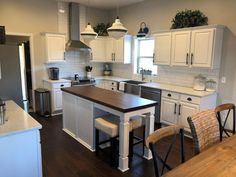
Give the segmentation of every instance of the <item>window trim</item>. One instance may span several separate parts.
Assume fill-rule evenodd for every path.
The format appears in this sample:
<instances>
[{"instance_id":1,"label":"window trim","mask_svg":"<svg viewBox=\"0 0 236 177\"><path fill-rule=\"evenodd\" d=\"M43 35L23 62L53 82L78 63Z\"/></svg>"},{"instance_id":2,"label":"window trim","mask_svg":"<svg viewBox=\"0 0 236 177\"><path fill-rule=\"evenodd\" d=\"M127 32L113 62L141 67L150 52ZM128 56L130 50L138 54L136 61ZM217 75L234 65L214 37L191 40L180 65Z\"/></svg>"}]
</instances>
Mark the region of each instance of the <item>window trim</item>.
<instances>
[{"instance_id":1,"label":"window trim","mask_svg":"<svg viewBox=\"0 0 236 177\"><path fill-rule=\"evenodd\" d=\"M150 40L154 40L153 41L155 44L154 38L150 37L151 38L145 38L137 39L137 49L138 53L137 51L136 66L137 66L136 70L136 74L140 74L139 71L140 67L139 64L140 58L149 58L153 60L153 66L154 64L154 52L153 50L153 55L151 56L141 56L140 53L140 41ZM151 74L154 75L158 75L156 74Z\"/></svg>"}]
</instances>

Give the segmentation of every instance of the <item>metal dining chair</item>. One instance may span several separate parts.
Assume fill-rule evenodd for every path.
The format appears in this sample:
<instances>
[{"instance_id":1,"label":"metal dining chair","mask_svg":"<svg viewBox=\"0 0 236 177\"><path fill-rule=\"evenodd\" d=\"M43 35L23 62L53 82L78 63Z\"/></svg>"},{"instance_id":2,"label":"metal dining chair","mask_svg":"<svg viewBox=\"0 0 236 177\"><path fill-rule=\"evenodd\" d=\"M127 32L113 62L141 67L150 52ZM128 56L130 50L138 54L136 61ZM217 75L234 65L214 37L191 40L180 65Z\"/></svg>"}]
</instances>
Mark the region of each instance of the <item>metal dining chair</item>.
<instances>
[{"instance_id":1,"label":"metal dining chair","mask_svg":"<svg viewBox=\"0 0 236 177\"><path fill-rule=\"evenodd\" d=\"M220 135L219 128L219 124L216 118L215 110L214 109L210 109L210 110L203 111L195 114L195 115L192 116L187 118L191 131L192 136L194 144L194 148L195 154L198 154L209 147L218 142L220 142Z\"/></svg>"},{"instance_id":2,"label":"metal dining chair","mask_svg":"<svg viewBox=\"0 0 236 177\"><path fill-rule=\"evenodd\" d=\"M235 105L231 103L226 103L228 104L223 104L216 107L215 110L219 124L220 132L220 141L224 140L223 139L223 134L227 135L225 136L228 137L229 137L234 134L235 134L235 126L236 120L235 109ZM228 121L229 123L230 115L229 117L231 110L232 112L232 129L228 129L228 127L226 127L227 123ZM223 113L226 113L226 116L223 116Z\"/></svg>"},{"instance_id":3,"label":"metal dining chair","mask_svg":"<svg viewBox=\"0 0 236 177\"><path fill-rule=\"evenodd\" d=\"M167 160L169 156L174 144L175 144L178 133L180 135L180 139L181 161L183 163L185 162L184 147L184 140L183 127L181 126L175 125L171 125L157 130L153 133L147 137L146 142L146 146L150 149L152 153L154 166L155 174L156 177L162 176L165 168L169 170L173 169L167 164ZM155 146L158 142L164 138L172 136L171 142L170 144L167 148L167 153L166 153L164 158L161 158L159 154L157 152L157 148L155 148ZM162 168L161 171L158 167L158 161L162 164Z\"/></svg>"}]
</instances>

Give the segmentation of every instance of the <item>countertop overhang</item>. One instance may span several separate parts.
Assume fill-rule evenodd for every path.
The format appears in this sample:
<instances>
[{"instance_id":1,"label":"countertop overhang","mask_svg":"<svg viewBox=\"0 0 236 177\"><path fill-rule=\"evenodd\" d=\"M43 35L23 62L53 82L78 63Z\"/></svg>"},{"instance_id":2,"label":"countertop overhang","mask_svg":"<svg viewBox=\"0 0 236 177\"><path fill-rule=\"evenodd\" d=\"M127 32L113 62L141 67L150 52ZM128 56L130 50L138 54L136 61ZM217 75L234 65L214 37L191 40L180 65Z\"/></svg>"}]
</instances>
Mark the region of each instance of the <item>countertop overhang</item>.
<instances>
[{"instance_id":1,"label":"countertop overhang","mask_svg":"<svg viewBox=\"0 0 236 177\"><path fill-rule=\"evenodd\" d=\"M22 133L28 131L30 131L36 129L41 129L42 127L42 125L40 124L34 119L26 112L19 106L14 102L12 101L6 101L6 117L8 120L2 125L0 125L0 137L11 135L18 133Z\"/></svg>"},{"instance_id":2,"label":"countertop overhang","mask_svg":"<svg viewBox=\"0 0 236 177\"><path fill-rule=\"evenodd\" d=\"M80 87L76 87L62 88L61 90L63 91L71 94L91 101L111 108L124 113L130 112L141 109L147 108L152 106L156 106L159 102L149 100L147 99L141 98L138 96L117 92L112 91L99 88L92 86L82 86Z\"/></svg>"}]
</instances>

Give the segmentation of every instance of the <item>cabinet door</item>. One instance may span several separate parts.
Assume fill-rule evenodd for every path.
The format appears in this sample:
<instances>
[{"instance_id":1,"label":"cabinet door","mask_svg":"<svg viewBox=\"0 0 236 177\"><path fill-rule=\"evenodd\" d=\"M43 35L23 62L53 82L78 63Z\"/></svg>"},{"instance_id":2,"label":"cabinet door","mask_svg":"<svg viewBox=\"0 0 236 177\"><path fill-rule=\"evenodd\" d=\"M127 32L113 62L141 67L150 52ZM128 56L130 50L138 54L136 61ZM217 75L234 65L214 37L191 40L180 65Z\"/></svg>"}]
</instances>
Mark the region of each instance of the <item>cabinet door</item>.
<instances>
[{"instance_id":1,"label":"cabinet door","mask_svg":"<svg viewBox=\"0 0 236 177\"><path fill-rule=\"evenodd\" d=\"M47 58L47 62L57 62L64 61L65 44L65 36L63 35L54 35L52 34L48 35L47 33L46 38L46 46Z\"/></svg>"},{"instance_id":2,"label":"cabinet door","mask_svg":"<svg viewBox=\"0 0 236 177\"><path fill-rule=\"evenodd\" d=\"M169 124L177 124L178 120L176 119L178 118L177 113L177 103L179 103L175 100L164 98L162 98L161 105L161 122Z\"/></svg>"},{"instance_id":3,"label":"cabinet door","mask_svg":"<svg viewBox=\"0 0 236 177\"><path fill-rule=\"evenodd\" d=\"M214 32L215 29L204 29L200 30L194 30L192 31L191 44L191 60L192 66L197 67L211 67L212 63L213 44Z\"/></svg>"},{"instance_id":4,"label":"cabinet door","mask_svg":"<svg viewBox=\"0 0 236 177\"><path fill-rule=\"evenodd\" d=\"M117 40L115 38L114 41L114 56L115 54L114 58L114 62L121 63L123 63L124 59L124 38L121 38Z\"/></svg>"},{"instance_id":5,"label":"cabinet door","mask_svg":"<svg viewBox=\"0 0 236 177\"><path fill-rule=\"evenodd\" d=\"M114 52L115 54L114 47L114 40L116 39L111 38L107 38L106 41L106 59L109 61L113 61L114 59Z\"/></svg>"},{"instance_id":6,"label":"cabinet door","mask_svg":"<svg viewBox=\"0 0 236 177\"><path fill-rule=\"evenodd\" d=\"M194 115L195 113L199 112L199 105L191 104L183 102L180 102L181 110L180 108L180 113L179 124L183 126L189 130L190 132L188 121L187 123L187 118L190 116Z\"/></svg>"},{"instance_id":7,"label":"cabinet door","mask_svg":"<svg viewBox=\"0 0 236 177\"><path fill-rule=\"evenodd\" d=\"M188 66L189 62L190 44L190 36L191 32L189 31L184 31L182 32L173 32L172 35L172 47L171 60L171 64L175 66Z\"/></svg>"},{"instance_id":8,"label":"cabinet door","mask_svg":"<svg viewBox=\"0 0 236 177\"><path fill-rule=\"evenodd\" d=\"M106 40L103 38L98 38L94 40L93 40L89 43L89 47L90 46L92 50L91 57L92 61L96 61L101 62L106 60Z\"/></svg>"},{"instance_id":9,"label":"cabinet door","mask_svg":"<svg viewBox=\"0 0 236 177\"><path fill-rule=\"evenodd\" d=\"M54 103L54 111L59 110L63 109L62 108L62 93L61 89L54 89L53 93L54 101L53 99Z\"/></svg>"},{"instance_id":10,"label":"cabinet door","mask_svg":"<svg viewBox=\"0 0 236 177\"><path fill-rule=\"evenodd\" d=\"M171 33L164 33L160 34L157 34L155 37L155 42L154 55L155 53L154 60L154 64L166 65L170 65L171 57Z\"/></svg>"}]
</instances>

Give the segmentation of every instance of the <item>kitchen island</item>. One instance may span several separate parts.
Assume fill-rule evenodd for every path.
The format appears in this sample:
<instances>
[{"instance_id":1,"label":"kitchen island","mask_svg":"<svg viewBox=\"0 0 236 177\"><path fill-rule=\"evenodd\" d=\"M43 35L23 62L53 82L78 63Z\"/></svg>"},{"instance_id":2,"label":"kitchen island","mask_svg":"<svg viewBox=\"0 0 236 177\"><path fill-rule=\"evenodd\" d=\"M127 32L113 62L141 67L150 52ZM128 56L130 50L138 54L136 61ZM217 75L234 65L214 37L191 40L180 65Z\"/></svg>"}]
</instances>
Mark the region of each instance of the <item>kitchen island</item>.
<instances>
[{"instance_id":1,"label":"kitchen island","mask_svg":"<svg viewBox=\"0 0 236 177\"><path fill-rule=\"evenodd\" d=\"M130 117L143 114L147 114L145 121L145 135L146 137L154 131L154 117L155 107L158 103L157 102L141 98L137 96L112 91L99 88L92 86L83 86L81 87L77 87L63 88L63 130L73 137L82 144L88 148L92 151L95 151L94 119L105 114L110 113L116 115L120 117L120 123L119 132L120 136L119 141L119 169L123 172L128 170L129 135L129 123ZM151 160L151 152L146 147L144 157Z\"/></svg>"},{"instance_id":2,"label":"kitchen island","mask_svg":"<svg viewBox=\"0 0 236 177\"><path fill-rule=\"evenodd\" d=\"M42 177L41 147L39 130L43 127L27 113L13 101L6 101L6 117L8 120L2 125L0 125L0 164L1 168L0 177L13 177L15 176L20 177Z\"/></svg>"}]
</instances>

